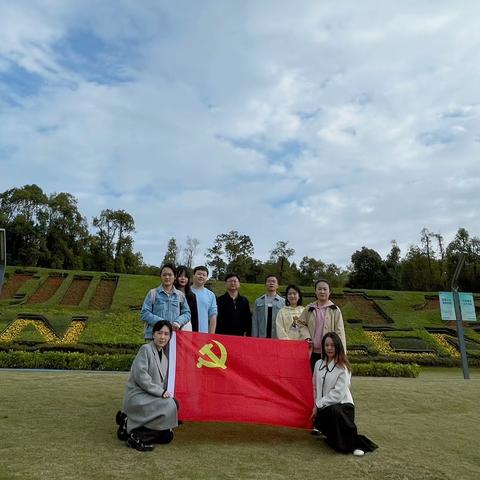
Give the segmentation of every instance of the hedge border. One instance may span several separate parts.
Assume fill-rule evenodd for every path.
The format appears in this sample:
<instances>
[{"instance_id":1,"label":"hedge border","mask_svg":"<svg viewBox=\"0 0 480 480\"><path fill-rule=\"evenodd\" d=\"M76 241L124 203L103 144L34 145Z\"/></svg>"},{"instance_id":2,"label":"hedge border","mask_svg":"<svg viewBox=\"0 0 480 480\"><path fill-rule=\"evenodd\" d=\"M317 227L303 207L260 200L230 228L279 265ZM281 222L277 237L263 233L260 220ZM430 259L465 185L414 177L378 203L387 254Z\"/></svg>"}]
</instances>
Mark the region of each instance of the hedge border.
<instances>
[{"instance_id":1,"label":"hedge border","mask_svg":"<svg viewBox=\"0 0 480 480\"><path fill-rule=\"evenodd\" d=\"M71 370L114 371L128 371L136 354L88 354L77 352L41 351L0 351L0 368L17 368L40 369ZM413 378L419 376L420 368L417 364L371 363L361 363L352 365L353 375L360 376L393 377L406 377Z\"/></svg>"}]
</instances>

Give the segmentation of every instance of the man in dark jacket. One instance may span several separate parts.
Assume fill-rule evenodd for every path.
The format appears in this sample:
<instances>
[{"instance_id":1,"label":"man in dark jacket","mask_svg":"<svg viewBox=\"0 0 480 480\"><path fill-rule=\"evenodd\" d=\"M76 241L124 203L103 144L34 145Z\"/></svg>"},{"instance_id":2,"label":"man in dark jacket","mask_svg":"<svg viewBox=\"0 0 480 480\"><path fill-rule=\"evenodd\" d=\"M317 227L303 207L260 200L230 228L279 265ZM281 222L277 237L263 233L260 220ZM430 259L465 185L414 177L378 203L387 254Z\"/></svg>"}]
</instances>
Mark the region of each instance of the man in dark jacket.
<instances>
[{"instance_id":1,"label":"man in dark jacket","mask_svg":"<svg viewBox=\"0 0 480 480\"><path fill-rule=\"evenodd\" d=\"M223 295L217 298L218 315L217 316L217 325L215 333L220 334L247 336L251 336L251 327L252 317L247 297L239 295L240 281L238 275L230 272L225 279L227 292Z\"/></svg>"}]
</instances>

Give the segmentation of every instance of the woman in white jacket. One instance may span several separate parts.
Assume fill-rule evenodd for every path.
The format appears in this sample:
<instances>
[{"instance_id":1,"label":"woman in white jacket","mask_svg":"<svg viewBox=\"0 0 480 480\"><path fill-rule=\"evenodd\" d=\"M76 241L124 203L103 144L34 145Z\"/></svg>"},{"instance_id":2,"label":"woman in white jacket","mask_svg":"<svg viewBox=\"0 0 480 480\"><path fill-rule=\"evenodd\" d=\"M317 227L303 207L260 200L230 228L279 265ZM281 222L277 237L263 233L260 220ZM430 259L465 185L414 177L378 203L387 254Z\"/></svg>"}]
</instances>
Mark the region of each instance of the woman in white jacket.
<instances>
[{"instance_id":1,"label":"woman in white jacket","mask_svg":"<svg viewBox=\"0 0 480 480\"><path fill-rule=\"evenodd\" d=\"M334 449L342 453L352 453L357 456L363 456L366 451L372 451L378 446L364 436L358 434L354 419L355 413L353 399L350 391L351 369L350 364L346 356L343 344L338 334L329 331L322 339L322 359L317 361L314 367L313 379L315 403L312 414L315 427L325 435L327 443Z\"/></svg>"}]
</instances>

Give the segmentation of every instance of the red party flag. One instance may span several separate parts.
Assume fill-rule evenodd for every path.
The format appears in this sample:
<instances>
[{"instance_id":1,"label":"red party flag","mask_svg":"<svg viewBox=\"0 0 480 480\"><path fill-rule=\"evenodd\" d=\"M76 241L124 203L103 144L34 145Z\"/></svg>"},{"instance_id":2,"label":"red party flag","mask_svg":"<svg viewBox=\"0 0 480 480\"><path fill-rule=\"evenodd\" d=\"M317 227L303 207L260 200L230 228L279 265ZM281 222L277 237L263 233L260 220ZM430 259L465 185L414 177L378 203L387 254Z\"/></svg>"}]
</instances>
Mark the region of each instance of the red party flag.
<instances>
[{"instance_id":1,"label":"red party flag","mask_svg":"<svg viewBox=\"0 0 480 480\"><path fill-rule=\"evenodd\" d=\"M278 340L180 331L174 334L170 343L168 391L173 394L180 404L179 415L180 420L260 423L305 428L312 427L310 417L313 405L313 391L307 343L302 341Z\"/></svg>"}]
</instances>

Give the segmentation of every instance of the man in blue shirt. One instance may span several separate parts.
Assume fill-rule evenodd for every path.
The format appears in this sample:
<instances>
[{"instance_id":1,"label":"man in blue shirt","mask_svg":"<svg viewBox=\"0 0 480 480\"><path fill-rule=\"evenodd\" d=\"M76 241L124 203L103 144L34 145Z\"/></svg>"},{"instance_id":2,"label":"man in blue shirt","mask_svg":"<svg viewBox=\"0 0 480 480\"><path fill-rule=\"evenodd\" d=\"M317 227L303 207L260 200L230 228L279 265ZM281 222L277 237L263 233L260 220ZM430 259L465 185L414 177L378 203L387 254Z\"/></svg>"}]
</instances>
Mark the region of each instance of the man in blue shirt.
<instances>
[{"instance_id":1,"label":"man in blue shirt","mask_svg":"<svg viewBox=\"0 0 480 480\"><path fill-rule=\"evenodd\" d=\"M193 271L193 283L191 290L196 296L197 301L198 319L198 331L206 333L215 333L217 317L217 307L216 298L213 292L208 289L204 286L208 278L208 269L204 266L196 266Z\"/></svg>"}]
</instances>

